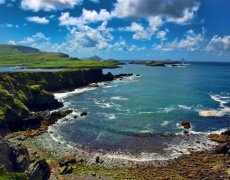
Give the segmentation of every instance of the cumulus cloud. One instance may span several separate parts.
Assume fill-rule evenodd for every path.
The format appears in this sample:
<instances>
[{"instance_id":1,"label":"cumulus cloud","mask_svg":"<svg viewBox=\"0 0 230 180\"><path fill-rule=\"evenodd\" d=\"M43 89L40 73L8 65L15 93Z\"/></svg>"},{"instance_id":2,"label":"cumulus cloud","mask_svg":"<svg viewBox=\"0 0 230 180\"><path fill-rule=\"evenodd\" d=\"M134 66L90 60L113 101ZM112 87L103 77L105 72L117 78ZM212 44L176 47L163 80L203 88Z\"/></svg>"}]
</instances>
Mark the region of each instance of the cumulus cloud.
<instances>
[{"instance_id":1,"label":"cumulus cloud","mask_svg":"<svg viewBox=\"0 0 230 180\"><path fill-rule=\"evenodd\" d=\"M48 24L49 22L49 20L47 18L43 17L35 16L31 16L33 17L27 17L26 19L27 21L36 23L41 24Z\"/></svg>"},{"instance_id":2,"label":"cumulus cloud","mask_svg":"<svg viewBox=\"0 0 230 180\"><path fill-rule=\"evenodd\" d=\"M168 29L163 30L165 31L160 31L157 33L156 38L161 39L159 40L165 41L167 39L166 36L169 31Z\"/></svg>"},{"instance_id":3,"label":"cumulus cloud","mask_svg":"<svg viewBox=\"0 0 230 180\"><path fill-rule=\"evenodd\" d=\"M18 42L21 44L25 44L29 45L28 44L32 46L35 46L34 43L38 43L44 41L48 42L49 40L50 39L46 37L43 33L39 32L35 34L30 37L27 37L25 38L21 41Z\"/></svg>"},{"instance_id":4,"label":"cumulus cloud","mask_svg":"<svg viewBox=\"0 0 230 180\"><path fill-rule=\"evenodd\" d=\"M221 51L221 52L228 51L229 53L230 49L230 36L227 36L221 37L217 35L215 35L210 41L206 49L206 51L216 51L214 50Z\"/></svg>"},{"instance_id":5,"label":"cumulus cloud","mask_svg":"<svg viewBox=\"0 0 230 180\"><path fill-rule=\"evenodd\" d=\"M156 45L154 47L155 50L168 51L178 50L195 51L199 49L201 44L204 40L204 37L205 31L203 28L202 33L200 33L196 34L193 30L188 30L182 39L178 40L177 39L171 42L168 42L164 44Z\"/></svg>"},{"instance_id":6,"label":"cumulus cloud","mask_svg":"<svg viewBox=\"0 0 230 180\"><path fill-rule=\"evenodd\" d=\"M90 11L90 10L83 9L82 11L82 15L79 17L72 17L69 12L66 12L62 13L60 17L59 16L60 25L65 26L78 26L83 24L94 23L100 21L106 21L110 19L111 18L111 14L107 11L108 10L102 9L98 12L97 12L94 10Z\"/></svg>"},{"instance_id":7,"label":"cumulus cloud","mask_svg":"<svg viewBox=\"0 0 230 180\"><path fill-rule=\"evenodd\" d=\"M60 9L72 8L76 5L78 5L82 3L82 0L22 0L21 3L21 7L26 10L30 10L37 11L41 10L48 11Z\"/></svg>"},{"instance_id":8,"label":"cumulus cloud","mask_svg":"<svg viewBox=\"0 0 230 180\"><path fill-rule=\"evenodd\" d=\"M199 3L195 0L142 0L128 0L124 1L122 0L118 0L116 4L115 5L115 9L113 13L115 16L120 17L136 17L147 18L151 17L160 16L167 18L171 22L180 23L184 23L190 20L195 16L195 12L199 9Z\"/></svg>"}]
</instances>

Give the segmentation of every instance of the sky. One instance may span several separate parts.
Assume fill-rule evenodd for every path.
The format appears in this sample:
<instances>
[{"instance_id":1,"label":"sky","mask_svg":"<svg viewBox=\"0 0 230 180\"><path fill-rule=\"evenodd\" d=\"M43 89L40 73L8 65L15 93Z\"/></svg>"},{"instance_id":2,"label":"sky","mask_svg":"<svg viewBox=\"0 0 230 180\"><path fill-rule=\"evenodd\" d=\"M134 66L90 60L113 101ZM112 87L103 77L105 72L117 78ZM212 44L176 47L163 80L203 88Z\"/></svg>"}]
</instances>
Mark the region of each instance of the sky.
<instances>
[{"instance_id":1,"label":"sky","mask_svg":"<svg viewBox=\"0 0 230 180\"><path fill-rule=\"evenodd\" d=\"M73 57L81 58L96 55L105 59L136 60L179 60L184 59L190 61L230 61L230 0L0 0L0 44L16 44L34 47L47 52L62 52L68 54Z\"/></svg>"}]
</instances>

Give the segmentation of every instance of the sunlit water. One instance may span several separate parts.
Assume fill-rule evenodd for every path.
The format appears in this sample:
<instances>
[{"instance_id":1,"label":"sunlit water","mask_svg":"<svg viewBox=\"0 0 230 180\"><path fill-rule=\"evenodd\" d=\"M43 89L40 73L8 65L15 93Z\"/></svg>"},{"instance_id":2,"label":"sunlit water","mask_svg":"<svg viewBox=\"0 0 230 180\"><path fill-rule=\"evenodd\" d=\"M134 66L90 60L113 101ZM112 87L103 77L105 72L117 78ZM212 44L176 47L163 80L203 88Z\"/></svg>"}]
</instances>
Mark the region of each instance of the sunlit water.
<instances>
[{"instance_id":1,"label":"sunlit water","mask_svg":"<svg viewBox=\"0 0 230 180\"><path fill-rule=\"evenodd\" d=\"M105 70L105 73L111 70L113 74L124 73L129 73L140 74L140 77L134 76L107 83L101 83L98 88L85 88L76 90L70 93L54 94L60 101L64 101L65 107L75 110L73 114L69 116L67 121L60 122L52 127L53 137L76 144L96 152L102 152L112 157L121 157L141 159L149 159L170 158L183 153L188 153L192 150L197 150L208 149L213 142L209 141L206 136L209 132L217 131L230 127L230 64L218 63L195 63L185 67L149 67L138 65L125 65L123 69L109 70ZM189 137L183 134L184 129L178 124L183 120L189 120L192 126ZM79 113L86 110L89 114L85 117L79 117Z\"/></svg>"}]
</instances>

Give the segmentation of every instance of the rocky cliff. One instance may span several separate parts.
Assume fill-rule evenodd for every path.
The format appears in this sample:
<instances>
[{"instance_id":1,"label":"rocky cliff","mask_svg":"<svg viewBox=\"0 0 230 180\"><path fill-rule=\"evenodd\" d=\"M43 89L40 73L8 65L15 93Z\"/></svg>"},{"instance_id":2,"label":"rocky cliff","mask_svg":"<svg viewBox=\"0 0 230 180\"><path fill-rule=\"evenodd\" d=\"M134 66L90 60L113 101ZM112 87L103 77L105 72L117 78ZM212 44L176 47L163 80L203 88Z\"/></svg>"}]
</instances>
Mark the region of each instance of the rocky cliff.
<instances>
[{"instance_id":1,"label":"rocky cliff","mask_svg":"<svg viewBox=\"0 0 230 180\"><path fill-rule=\"evenodd\" d=\"M31 117L31 112L35 112L47 110L51 110L56 109L63 106L63 104L57 101L54 97L50 92L73 89L79 87L84 86L90 83L96 82L107 81L113 80L113 75L110 73L104 76L101 69L85 69L81 70L73 70L53 72L28 72L6 73L0 73L0 132L6 130L14 131L23 130L26 118L27 120L30 115Z\"/></svg>"}]
</instances>

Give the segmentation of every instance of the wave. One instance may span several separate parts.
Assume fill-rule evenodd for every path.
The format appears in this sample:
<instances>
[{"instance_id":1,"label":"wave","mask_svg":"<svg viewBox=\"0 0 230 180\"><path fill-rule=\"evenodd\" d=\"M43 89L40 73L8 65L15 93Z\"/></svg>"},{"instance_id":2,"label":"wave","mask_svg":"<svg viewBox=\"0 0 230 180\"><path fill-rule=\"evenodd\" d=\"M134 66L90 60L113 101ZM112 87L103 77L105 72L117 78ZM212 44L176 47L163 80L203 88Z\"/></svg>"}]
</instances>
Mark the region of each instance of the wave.
<instances>
[{"instance_id":1,"label":"wave","mask_svg":"<svg viewBox=\"0 0 230 180\"><path fill-rule=\"evenodd\" d=\"M73 91L61 93L54 93L54 97L58 100L64 101L63 100L63 99L69 96L74 94L78 94L88 91L94 90L97 88L95 87L86 87L84 88L78 88Z\"/></svg>"},{"instance_id":2,"label":"wave","mask_svg":"<svg viewBox=\"0 0 230 180\"><path fill-rule=\"evenodd\" d=\"M178 105L179 108L186 110L192 110L192 107L184 105Z\"/></svg>"},{"instance_id":3,"label":"wave","mask_svg":"<svg viewBox=\"0 0 230 180\"><path fill-rule=\"evenodd\" d=\"M220 94L210 95L210 98L216 102L220 103L219 104L219 108L215 109L211 108L212 109L198 109L199 115L203 117L221 117L225 116L230 115L230 107L226 106L230 101L230 96L228 94L224 93Z\"/></svg>"},{"instance_id":4,"label":"wave","mask_svg":"<svg viewBox=\"0 0 230 180\"><path fill-rule=\"evenodd\" d=\"M124 101L129 99L121 96L115 96L110 98L113 100L121 100Z\"/></svg>"},{"instance_id":5,"label":"wave","mask_svg":"<svg viewBox=\"0 0 230 180\"><path fill-rule=\"evenodd\" d=\"M171 122L169 121L163 121L161 124L161 126L165 127L166 126Z\"/></svg>"},{"instance_id":6,"label":"wave","mask_svg":"<svg viewBox=\"0 0 230 180\"><path fill-rule=\"evenodd\" d=\"M116 115L111 113L102 113L102 115L106 118L110 120L112 120L116 119Z\"/></svg>"},{"instance_id":7,"label":"wave","mask_svg":"<svg viewBox=\"0 0 230 180\"><path fill-rule=\"evenodd\" d=\"M168 113L176 109L173 107L166 107L164 108L160 108L158 112L161 113Z\"/></svg>"}]
</instances>

